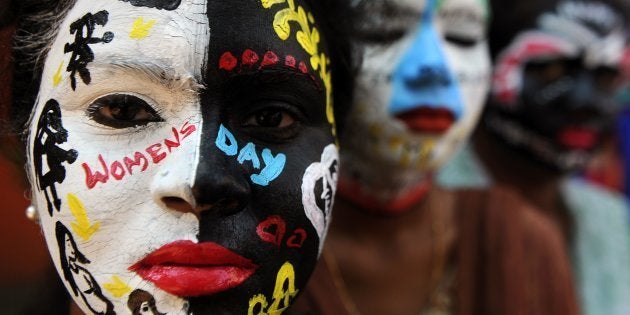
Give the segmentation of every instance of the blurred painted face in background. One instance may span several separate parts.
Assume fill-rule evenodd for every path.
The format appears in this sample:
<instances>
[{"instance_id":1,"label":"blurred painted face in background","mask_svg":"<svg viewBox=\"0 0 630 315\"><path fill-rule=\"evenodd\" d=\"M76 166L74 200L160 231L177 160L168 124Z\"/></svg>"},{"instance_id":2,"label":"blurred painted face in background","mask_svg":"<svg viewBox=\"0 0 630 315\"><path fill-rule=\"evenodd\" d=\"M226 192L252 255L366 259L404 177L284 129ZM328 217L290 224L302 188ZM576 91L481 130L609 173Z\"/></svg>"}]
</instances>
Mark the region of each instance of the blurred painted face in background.
<instances>
[{"instance_id":1,"label":"blurred painted face in background","mask_svg":"<svg viewBox=\"0 0 630 315\"><path fill-rule=\"evenodd\" d=\"M493 90L488 113L484 122L489 128L509 145L557 170L568 171L583 168L592 154L601 142L603 133L612 126L616 104L614 97L619 81L619 69L624 49L623 21L611 8L600 2L566 1L559 4L556 9L539 15L536 29L525 29L498 55L493 81Z\"/></svg>"},{"instance_id":2,"label":"blurred painted face in background","mask_svg":"<svg viewBox=\"0 0 630 315\"><path fill-rule=\"evenodd\" d=\"M486 36L486 29L489 17L488 6L486 0L413 0L358 1L355 8L359 23L353 40L357 49L361 51L363 59L355 91L355 105L349 122L342 156L344 168L340 185L341 195L374 210L391 214L402 211L419 200L426 191L429 173L442 165L467 138L475 125L483 106L489 85L490 65Z\"/></svg>"},{"instance_id":3,"label":"blurred painted face in background","mask_svg":"<svg viewBox=\"0 0 630 315\"><path fill-rule=\"evenodd\" d=\"M29 130L29 164L34 196L49 250L69 293L87 314L139 314L142 310L158 314L281 314L304 285L315 264L326 230L336 187L338 159L331 100L330 62L324 39L304 1L221 1L181 0L165 1L109 0L98 1L78 0L65 17L46 60L40 91Z\"/></svg>"}]
</instances>

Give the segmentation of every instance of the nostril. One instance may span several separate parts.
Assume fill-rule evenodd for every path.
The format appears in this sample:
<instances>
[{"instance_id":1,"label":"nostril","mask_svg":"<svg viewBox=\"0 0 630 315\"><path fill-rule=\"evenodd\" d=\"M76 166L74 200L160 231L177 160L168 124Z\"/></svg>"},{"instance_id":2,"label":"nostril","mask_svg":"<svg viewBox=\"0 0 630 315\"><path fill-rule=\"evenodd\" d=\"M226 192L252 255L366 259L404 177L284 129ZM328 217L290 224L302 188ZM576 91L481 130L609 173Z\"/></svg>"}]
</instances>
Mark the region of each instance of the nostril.
<instances>
[{"instance_id":1,"label":"nostril","mask_svg":"<svg viewBox=\"0 0 630 315\"><path fill-rule=\"evenodd\" d=\"M241 205L242 204L238 201L240 200L232 199L222 199L214 206L218 209L222 209L222 211L230 213L235 211L236 210L240 209Z\"/></svg>"},{"instance_id":2,"label":"nostril","mask_svg":"<svg viewBox=\"0 0 630 315\"><path fill-rule=\"evenodd\" d=\"M178 197L164 197L160 200L165 204L167 208L177 211L185 213L194 213L194 209L192 205L183 199Z\"/></svg>"},{"instance_id":3,"label":"nostril","mask_svg":"<svg viewBox=\"0 0 630 315\"><path fill-rule=\"evenodd\" d=\"M236 199L231 199L225 198L221 199L210 205L198 205L200 212L210 211L211 212L219 213L222 215L229 215L234 213L238 211L242 208L242 202Z\"/></svg>"}]
</instances>

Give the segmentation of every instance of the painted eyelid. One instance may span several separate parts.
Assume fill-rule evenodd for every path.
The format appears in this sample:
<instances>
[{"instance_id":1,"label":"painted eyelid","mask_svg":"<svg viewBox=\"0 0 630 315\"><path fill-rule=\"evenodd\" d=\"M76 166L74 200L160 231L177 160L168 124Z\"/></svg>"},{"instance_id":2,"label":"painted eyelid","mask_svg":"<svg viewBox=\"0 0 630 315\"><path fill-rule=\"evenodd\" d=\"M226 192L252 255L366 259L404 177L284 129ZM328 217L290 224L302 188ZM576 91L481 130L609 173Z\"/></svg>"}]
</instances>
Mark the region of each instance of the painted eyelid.
<instances>
[{"instance_id":1,"label":"painted eyelid","mask_svg":"<svg viewBox=\"0 0 630 315\"><path fill-rule=\"evenodd\" d=\"M477 42L487 38L487 19L482 15L473 13L473 17L467 17L448 15L448 11L440 14L443 31L446 37L458 37L464 39L473 40Z\"/></svg>"}]
</instances>

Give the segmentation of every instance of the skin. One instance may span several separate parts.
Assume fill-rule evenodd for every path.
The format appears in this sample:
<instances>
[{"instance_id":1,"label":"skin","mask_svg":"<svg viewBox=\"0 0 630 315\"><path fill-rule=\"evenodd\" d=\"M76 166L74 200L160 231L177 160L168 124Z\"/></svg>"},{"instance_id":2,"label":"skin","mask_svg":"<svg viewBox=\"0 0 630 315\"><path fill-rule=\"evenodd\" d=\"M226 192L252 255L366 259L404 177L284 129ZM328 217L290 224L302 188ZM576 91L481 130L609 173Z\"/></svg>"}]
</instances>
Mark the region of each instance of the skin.
<instances>
[{"instance_id":1,"label":"skin","mask_svg":"<svg viewBox=\"0 0 630 315\"><path fill-rule=\"evenodd\" d=\"M620 64L624 45L621 20L608 7L599 2L582 3L567 1L548 11L541 11L537 16L538 25L532 29L522 28L512 42L503 47L497 58L493 92L483 126L474 139L475 149L495 182L514 187L536 206L552 215L562 226L566 237L570 237L571 224L560 193L560 184L563 178L574 171L582 170L603 142L607 129L611 125L616 104L613 99L615 88L620 81L616 69ZM574 29L584 28L584 24L569 18L564 13L572 10L585 17L604 31L598 33L592 27L574 35L558 29L549 21L559 20ZM550 50L535 53L529 52L523 53L516 67L506 67L508 58L515 55L516 47L543 43L550 39L554 44ZM541 103L541 95L564 82L573 82L554 96ZM576 129L589 131L571 135L575 139L587 139L577 142L563 140L562 133ZM507 130L513 130L517 126L528 136L516 138ZM552 154L541 154L540 143L546 144L545 150ZM498 128L496 124L497 118L501 119L502 127ZM506 81L507 74L516 80Z\"/></svg>"},{"instance_id":2,"label":"skin","mask_svg":"<svg viewBox=\"0 0 630 315\"><path fill-rule=\"evenodd\" d=\"M481 112L489 82L490 64L485 34L488 12L485 1L471 0L447 0L429 10L427 1L406 1L360 2L356 9L359 16L353 41L357 49L363 52L363 62L357 78L356 101L351 115L347 140L344 145L342 160L353 161L346 164L342 176L341 194L357 203L362 199L371 199L363 206L372 208L374 212L394 214L408 210L421 199L430 173L447 161L468 137ZM420 111L429 109L447 111L453 119L442 131L431 130L430 126L440 125L441 119ZM422 71L440 74L436 77L422 75ZM407 82L427 82L415 88ZM404 118L419 112L419 116Z\"/></svg>"},{"instance_id":3,"label":"skin","mask_svg":"<svg viewBox=\"0 0 630 315\"><path fill-rule=\"evenodd\" d=\"M128 299L131 292L139 288L155 299L158 312L172 314L243 314L261 307L267 311L282 312L305 283L314 266L327 229L335 189L338 162L334 122L327 113L331 92L323 65L314 68L310 53L294 37L300 26L290 21L290 33L284 41L273 27L275 13L290 6L286 2L263 7L260 1L248 1L237 6L229 2L184 0L159 8L150 1L78 1L65 17L45 62L42 82L29 131L29 167L34 199L52 258L61 273L55 226L58 222L70 231L79 249L89 261L81 266L90 273L117 314L129 314ZM247 259L257 266L247 280L213 294L175 294L129 268L162 246L175 242L213 243ZM38 146L38 122L49 100L55 100L59 108L59 125L48 122L47 129L59 135L54 152ZM89 15L95 20L90 59L84 49L75 59L73 54L78 32L70 33L71 24ZM43 186L39 176L54 168L56 182ZM324 37L313 45L319 57L328 55ZM72 296L82 310L89 313L90 308L80 297ZM293 11L309 7L302 1L291 2ZM53 188L60 202L47 204ZM228 271L221 279L229 281L238 277ZM175 286L191 293L190 283ZM45 166L36 172L37 155ZM317 197L321 187L327 190L326 198ZM317 22L313 19L306 23L312 32ZM276 217L275 226L260 224ZM125 163L138 157L139 165ZM83 59L86 70L74 61ZM85 37L88 28L79 28ZM284 280L294 285L283 287Z\"/></svg>"},{"instance_id":4,"label":"skin","mask_svg":"<svg viewBox=\"0 0 630 315\"><path fill-rule=\"evenodd\" d=\"M343 283L339 291L347 291L349 298L345 302L362 314L417 314L430 304L430 296L447 273L456 236L455 213L452 194L436 189L419 194L413 189L426 182L432 170L441 165L469 134L481 110L488 85L483 84L489 73L489 57L484 33L487 13L483 2L448 0L443 2L432 18L427 21L427 1L385 1L391 10L378 6L357 11L360 17L368 20L353 43L364 51L364 62L360 70L356 92L357 103L349 124L347 147L342 153L343 170L341 174L340 195L335 205L334 217L326 244L325 255L338 266ZM452 88L458 93L445 93L444 104L461 113L455 123L445 132L439 134L414 131L390 112L394 95L394 79L388 79L395 69L402 56L414 41L427 49L434 48L435 60L423 59L429 54L420 50L417 60L423 61L412 65L400 65L412 69L427 67L445 67L452 76ZM410 163L401 163L401 150L388 145L392 136L400 136L401 146L422 147L432 140L435 146L430 146L422 162L420 156L413 157ZM364 194L375 199L366 204L352 197L351 189L360 186ZM418 27L425 28L430 20L435 32L427 39L418 36ZM416 105L440 105L425 103L427 98L420 95L409 110L414 110ZM447 40L451 36L470 41L464 46ZM479 17L469 24L469 20L457 20L456 16ZM429 85L422 94L438 90L440 86ZM480 33L465 34L462 30L474 30L476 26ZM392 29L390 37L384 33L383 28ZM450 29L455 25L468 25L463 28ZM455 10L468 13L464 15L454 14ZM381 132L373 133L375 125ZM382 13L384 21L377 20Z\"/></svg>"}]
</instances>

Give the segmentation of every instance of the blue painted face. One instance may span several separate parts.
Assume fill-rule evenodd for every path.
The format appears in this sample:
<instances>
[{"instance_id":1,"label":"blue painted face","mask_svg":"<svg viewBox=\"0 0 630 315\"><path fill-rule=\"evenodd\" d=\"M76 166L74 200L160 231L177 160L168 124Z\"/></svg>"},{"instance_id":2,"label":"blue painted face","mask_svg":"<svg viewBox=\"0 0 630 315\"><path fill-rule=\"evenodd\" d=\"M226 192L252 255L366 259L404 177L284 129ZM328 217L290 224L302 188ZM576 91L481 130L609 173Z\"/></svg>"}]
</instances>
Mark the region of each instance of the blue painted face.
<instances>
[{"instance_id":1,"label":"blue painted face","mask_svg":"<svg viewBox=\"0 0 630 315\"><path fill-rule=\"evenodd\" d=\"M436 29L433 18L435 11L435 0L431 0L428 5L431 9L426 11L418 28L416 36L400 61L392 76L392 95L389 109L389 113L394 116L425 107L436 109L442 108L451 112L456 120L462 117L464 107L461 92L452 70L449 66L442 42L441 36Z\"/></svg>"},{"instance_id":2,"label":"blue painted face","mask_svg":"<svg viewBox=\"0 0 630 315\"><path fill-rule=\"evenodd\" d=\"M490 60L485 33L489 16L487 0L357 0L355 10L359 18L354 35L354 43L363 58L355 90L355 103L346 132L342 155L343 169L340 190L341 194L358 202L369 199L368 206L376 205L379 211L396 212L420 199L429 174L443 164L467 138L477 122L489 88Z\"/></svg>"}]
</instances>

